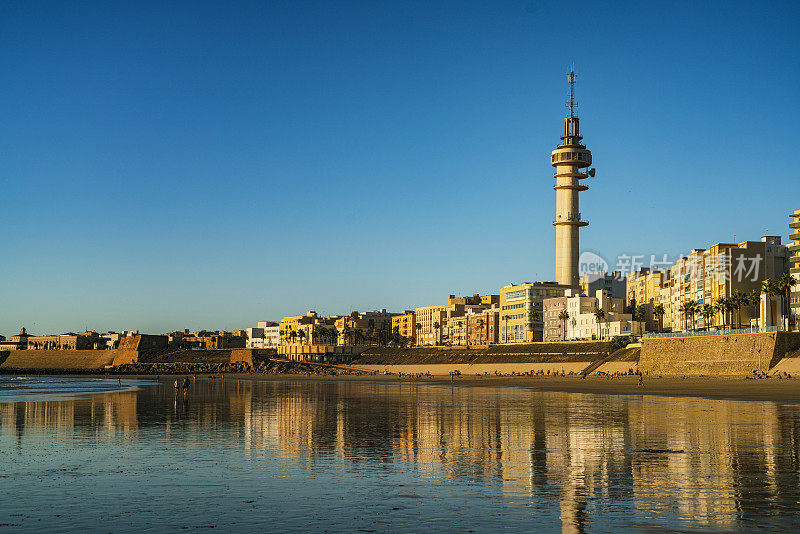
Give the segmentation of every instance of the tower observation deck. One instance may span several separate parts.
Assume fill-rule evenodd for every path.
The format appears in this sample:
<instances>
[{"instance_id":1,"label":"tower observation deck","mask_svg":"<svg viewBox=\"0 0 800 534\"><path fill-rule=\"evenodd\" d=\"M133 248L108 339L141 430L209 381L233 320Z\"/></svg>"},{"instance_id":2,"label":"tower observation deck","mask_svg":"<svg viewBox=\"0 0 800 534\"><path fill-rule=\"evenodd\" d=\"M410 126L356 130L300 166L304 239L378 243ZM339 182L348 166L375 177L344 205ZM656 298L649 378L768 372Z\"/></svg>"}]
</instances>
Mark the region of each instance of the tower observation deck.
<instances>
[{"instance_id":1,"label":"tower observation deck","mask_svg":"<svg viewBox=\"0 0 800 534\"><path fill-rule=\"evenodd\" d=\"M594 175L594 168L583 173L583 169L592 165L592 154L581 142L579 119L575 114L574 87L576 76L571 69L568 78L570 89L570 97L568 102L569 116L564 119L564 131L561 137L562 142L551 154L551 165L555 167L556 217L553 223L556 230L556 282L577 287L579 283L578 267L579 255L579 228L589 225L588 221L582 219L579 209L579 193L588 189L588 186L581 184L580 181Z\"/></svg>"}]
</instances>

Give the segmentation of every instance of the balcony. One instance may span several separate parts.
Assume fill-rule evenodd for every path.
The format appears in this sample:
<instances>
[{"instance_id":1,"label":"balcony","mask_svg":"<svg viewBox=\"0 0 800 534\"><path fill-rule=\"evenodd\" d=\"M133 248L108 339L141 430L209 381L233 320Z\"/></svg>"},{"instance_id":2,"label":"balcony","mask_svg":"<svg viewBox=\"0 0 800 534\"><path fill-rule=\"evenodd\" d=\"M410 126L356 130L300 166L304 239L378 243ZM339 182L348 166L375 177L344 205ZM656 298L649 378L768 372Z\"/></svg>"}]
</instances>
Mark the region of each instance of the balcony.
<instances>
[{"instance_id":1,"label":"balcony","mask_svg":"<svg viewBox=\"0 0 800 534\"><path fill-rule=\"evenodd\" d=\"M800 240L800 232L796 232L789 235L789 238L793 240Z\"/></svg>"},{"instance_id":2,"label":"balcony","mask_svg":"<svg viewBox=\"0 0 800 534\"><path fill-rule=\"evenodd\" d=\"M572 225L581 227L589 225L589 221L581 218L581 213L575 214L569 214L566 216L558 215L557 220L553 222L553 226L564 225Z\"/></svg>"},{"instance_id":3,"label":"balcony","mask_svg":"<svg viewBox=\"0 0 800 534\"><path fill-rule=\"evenodd\" d=\"M796 229L800 229L800 220L796 220L798 221L793 221L789 223L789 227L792 228Z\"/></svg>"}]
</instances>

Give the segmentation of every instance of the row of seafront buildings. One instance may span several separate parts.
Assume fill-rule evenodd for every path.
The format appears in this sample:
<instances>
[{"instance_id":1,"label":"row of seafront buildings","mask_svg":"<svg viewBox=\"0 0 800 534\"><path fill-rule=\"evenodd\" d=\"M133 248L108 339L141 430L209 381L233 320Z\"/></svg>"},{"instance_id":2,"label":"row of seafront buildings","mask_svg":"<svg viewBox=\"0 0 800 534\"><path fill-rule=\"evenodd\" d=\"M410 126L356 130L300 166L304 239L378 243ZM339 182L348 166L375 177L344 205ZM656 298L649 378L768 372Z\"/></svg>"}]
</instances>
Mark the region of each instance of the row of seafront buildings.
<instances>
[{"instance_id":1,"label":"row of seafront buildings","mask_svg":"<svg viewBox=\"0 0 800 534\"><path fill-rule=\"evenodd\" d=\"M57 335L30 335L23 326L19 333L6 339L0 335L0 351L15 350L100 350L117 348L121 338L128 334L114 332L100 333L93 331L78 333L73 332Z\"/></svg>"},{"instance_id":2,"label":"row of seafront buildings","mask_svg":"<svg viewBox=\"0 0 800 534\"><path fill-rule=\"evenodd\" d=\"M212 350L246 348L247 336L244 330L237 330L232 332L220 331L203 331L191 332L187 329L172 332L165 334L142 334L137 330L99 333L95 331L88 331L76 333L32 335L23 327L18 334L5 338L0 335L0 351L23 350L110 350L122 348L134 341L137 348L144 349L167 349L178 350L197 349Z\"/></svg>"},{"instance_id":3,"label":"row of seafront buildings","mask_svg":"<svg viewBox=\"0 0 800 534\"><path fill-rule=\"evenodd\" d=\"M385 309L362 313L356 312L347 315L323 317L313 311L301 316L284 317L280 322L259 322L257 327L247 329L247 346L251 348L275 348L284 354L323 352L325 347L354 345L447 346L477 346L501 343L516 343L570 339L590 339L638 332L640 328L624 310L624 299L611 297L611 285L621 294L625 282L619 283L611 277L592 278L586 275L581 281L583 290L553 282L527 282L506 285L496 294L461 296L449 295L445 303L424 306L398 313L389 312ZM565 331L558 316L560 310L570 310L574 321L569 322ZM596 312L603 309L603 320L598 324Z\"/></svg>"},{"instance_id":4,"label":"row of seafront buildings","mask_svg":"<svg viewBox=\"0 0 800 534\"><path fill-rule=\"evenodd\" d=\"M789 236L792 243L783 245L779 236L763 236L760 241L713 244L706 249L696 248L670 265L637 269L623 277L620 272L582 276L579 287L553 282L527 282L504 285L496 294L457 297L450 294L445 302L396 313L380 310L324 317L312 311L304 315L287 317L277 322L260 322L256 328L233 331L177 331L158 336L141 336L137 331L101 334L90 332L32 336L24 330L7 340L0 336L0 350L60 350L115 349L125 338L139 335L155 348L194 349L217 349L254 348L274 349L293 358L336 352L336 348L357 345L479 346L500 343L597 339L609 339L615 336L661 331L710 330L726 327L753 326L798 329L800 313L800 210L793 212ZM777 281L783 276L796 281L788 288L789 298L765 291L765 281ZM731 307L719 304L736 296L747 296ZM699 306L690 314L685 310L687 302Z\"/></svg>"},{"instance_id":5,"label":"row of seafront buildings","mask_svg":"<svg viewBox=\"0 0 800 534\"><path fill-rule=\"evenodd\" d=\"M677 332L691 330L746 327L798 329L800 322L800 209L792 214L790 245L781 244L781 236L763 236L760 241L747 241L735 243L716 243L706 249L696 248L666 268L643 268L629 274L626 279L625 299L627 308L635 312L644 323L647 331ZM695 304L695 311L687 311L686 304ZM782 283L782 290L774 291L775 283Z\"/></svg>"},{"instance_id":6,"label":"row of seafront buildings","mask_svg":"<svg viewBox=\"0 0 800 534\"><path fill-rule=\"evenodd\" d=\"M797 328L800 314L800 214L799 210L792 214L790 245L782 245L780 236L764 236L758 241L713 244L706 249L696 248L670 265L637 269L624 276L618 272L582 276L578 287L552 282L528 282L507 284L495 294L464 296L449 295L446 302L395 313L382 310L323 318L314 311L302 316L287 317L278 322L260 322L257 328L247 328L247 347L257 348L365 345L467 346L544 341L607 339L618 336L660 331L678 331L744 326ZM777 280L787 275L797 281L790 291L789 299L762 291L766 280ZM737 295L750 297L727 307L718 304ZM689 318L684 305L690 302L698 306ZM702 315L702 305L713 306L713 315ZM306 349L287 349L281 351L288 354Z\"/></svg>"}]
</instances>

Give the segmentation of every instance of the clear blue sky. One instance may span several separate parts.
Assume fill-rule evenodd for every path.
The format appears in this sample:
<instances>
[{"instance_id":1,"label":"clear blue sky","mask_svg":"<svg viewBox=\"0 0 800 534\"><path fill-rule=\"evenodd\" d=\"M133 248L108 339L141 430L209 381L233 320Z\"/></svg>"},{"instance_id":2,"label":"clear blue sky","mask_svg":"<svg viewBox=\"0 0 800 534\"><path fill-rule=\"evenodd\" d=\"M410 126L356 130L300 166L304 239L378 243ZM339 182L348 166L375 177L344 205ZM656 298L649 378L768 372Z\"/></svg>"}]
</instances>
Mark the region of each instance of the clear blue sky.
<instances>
[{"instance_id":1,"label":"clear blue sky","mask_svg":"<svg viewBox=\"0 0 800 534\"><path fill-rule=\"evenodd\" d=\"M396 310L441 302L448 293L496 292L508 282L551 280L554 275L554 192L549 153L559 141L567 89L565 71L573 61L579 76L576 89L585 142L593 152L597 176L581 199L581 212L592 224L581 232L581 246L613 260L619 253L676 254L719 241L757 239L766 231L788 238L788 213L800 208L799 179L794 160L800 144L800 9L796 2L442 2L20 2L0 3L0 55L3 76L0 103L0 178L3 250L0 262L0 333L11 335L23 324L36 334L91 328L157 332L180 328L240 328L312 309L325 314L380 308Z\"/></svg>"}]
</instances>

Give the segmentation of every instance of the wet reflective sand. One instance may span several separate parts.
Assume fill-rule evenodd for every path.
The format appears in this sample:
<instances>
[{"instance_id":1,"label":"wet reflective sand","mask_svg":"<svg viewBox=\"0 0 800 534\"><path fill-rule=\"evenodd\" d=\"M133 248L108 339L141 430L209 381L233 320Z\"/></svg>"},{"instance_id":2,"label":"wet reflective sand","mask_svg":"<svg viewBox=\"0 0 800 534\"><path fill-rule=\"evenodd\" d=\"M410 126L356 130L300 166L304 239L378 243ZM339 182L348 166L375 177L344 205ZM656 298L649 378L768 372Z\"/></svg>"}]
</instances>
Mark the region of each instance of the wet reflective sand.
<instances>
[{"instance_id":1,"label":"wet reflective sand","mask_svg":"<svg viewBox=\"0 0 800 534\"><path fill-rule=\"evenodd\" d=\"M577 532L692 530L797 530L800 524L800 405L764 402L540 392L509 388L472 388L410 383L225 381L198 380L185 395L175 395L171 381L133 391L102 393L70 399L0 403L0 530L76 530L127 531L212 528L234 530L492 531L502 529Z\"/></svg>"}]
</instances>

